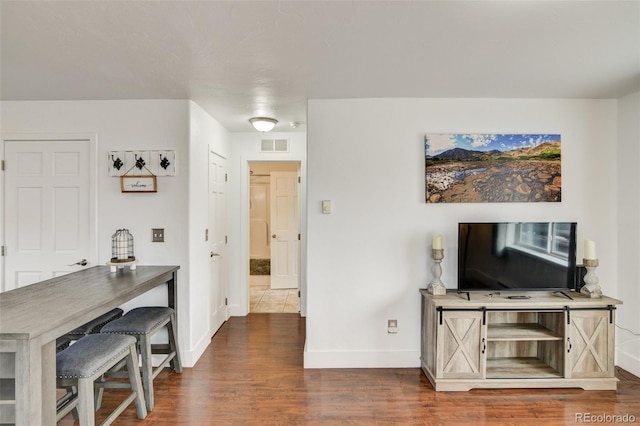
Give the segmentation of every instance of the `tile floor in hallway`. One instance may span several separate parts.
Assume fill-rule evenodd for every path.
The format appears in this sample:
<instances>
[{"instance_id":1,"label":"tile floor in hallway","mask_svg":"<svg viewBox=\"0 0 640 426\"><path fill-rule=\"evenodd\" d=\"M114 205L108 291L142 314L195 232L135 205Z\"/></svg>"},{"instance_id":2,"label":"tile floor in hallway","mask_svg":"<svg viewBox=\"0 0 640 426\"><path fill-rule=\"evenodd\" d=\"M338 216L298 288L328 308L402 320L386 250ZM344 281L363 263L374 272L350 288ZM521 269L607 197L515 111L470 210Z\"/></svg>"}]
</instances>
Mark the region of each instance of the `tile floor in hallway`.
<instances>
[{"instance_id":1,"label":"tile floor in hallway","mask_svg":"<svg viewBox=\"0 0 640 426\"><path fill-rule=\"evenodd\" d=\"M270 289L270 277L262 275L250 275L250 312L255 313L299 313L299 298L297 289Z\"/></svg>"}]
</instances>

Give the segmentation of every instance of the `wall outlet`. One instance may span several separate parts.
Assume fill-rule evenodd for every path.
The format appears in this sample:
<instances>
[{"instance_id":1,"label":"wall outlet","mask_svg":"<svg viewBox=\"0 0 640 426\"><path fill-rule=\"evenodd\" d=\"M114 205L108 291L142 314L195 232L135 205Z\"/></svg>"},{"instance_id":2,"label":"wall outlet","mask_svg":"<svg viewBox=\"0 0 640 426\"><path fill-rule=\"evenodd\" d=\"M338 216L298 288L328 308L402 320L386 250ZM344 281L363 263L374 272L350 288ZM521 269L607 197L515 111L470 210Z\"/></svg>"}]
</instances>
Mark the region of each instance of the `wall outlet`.
<instances>
[{"instance_id":1,"label":"wall outlet","mask_svg":"<svg viewBox=\"0 0 640 426\"><path fill-rule=\"evenodd\" d=\"M398 332L397 321L398 320L393 319L389 319L388 322L388 333L391 334L395 334Z\"/></svg>"},{"instance_id":2,"label":"wall outlet","mask_svg":"<svg viewBox=\"0 0 640 426\"><path fill-rule=\"evenodd\" d=\"M164 242L164 229L162 228L153 228L152 231L152 242Z\"/></svg>"}]
</instances>

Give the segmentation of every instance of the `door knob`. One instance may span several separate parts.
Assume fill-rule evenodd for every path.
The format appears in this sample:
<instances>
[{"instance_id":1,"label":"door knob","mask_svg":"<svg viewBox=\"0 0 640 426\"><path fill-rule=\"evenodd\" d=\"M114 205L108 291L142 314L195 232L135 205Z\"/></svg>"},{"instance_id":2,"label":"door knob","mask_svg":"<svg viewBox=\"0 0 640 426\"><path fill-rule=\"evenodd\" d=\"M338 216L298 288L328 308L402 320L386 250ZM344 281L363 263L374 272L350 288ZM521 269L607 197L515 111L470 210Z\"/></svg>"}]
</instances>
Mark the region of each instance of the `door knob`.
<instances>
[{"instance_id":1,"label":"door knob","mask_svg":"<svg viewBox=\"0 0 640 426\"><path fill-rule=\"evenodd\" d=\"M277 238L277 235L276 234L272 234L272 238L275 238L273 239Z\"/></svg>"},{"instance_id":2,"label":"door knob","mask_svg":"<svg viewBox=\"0 0 640 426\"><path fill-rule=\"evenodd\" d=\"M210 257L213 258L215 256L220 256L220 254L216 253L210 252Z\"/></svg>"}]
</instances>

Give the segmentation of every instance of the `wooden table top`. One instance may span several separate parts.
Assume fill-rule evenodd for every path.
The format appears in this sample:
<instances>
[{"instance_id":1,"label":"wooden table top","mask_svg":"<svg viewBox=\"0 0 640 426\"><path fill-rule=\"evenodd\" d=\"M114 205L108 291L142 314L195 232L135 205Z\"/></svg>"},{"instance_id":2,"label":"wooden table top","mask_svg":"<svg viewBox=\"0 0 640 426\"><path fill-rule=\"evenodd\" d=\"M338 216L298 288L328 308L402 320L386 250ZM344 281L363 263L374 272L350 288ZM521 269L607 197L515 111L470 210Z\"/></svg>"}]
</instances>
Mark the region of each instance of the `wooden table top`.
<instances>
[{"instance_id":1,"label":"wooden table top","mask_svg":"<svg viewBox=\"0 0 640 426\"><path fill-rule=\"evenodd\" d=\"M610 297L604 296L600 298L591 298L580 293L576 292L566 292L572 297L572 300L558 293L541 291L521 292L510 292L486 291L470 292L471 301L467 299L467 293L465 292L458 294L454 291L448 291L446 295L439 295L435 296L431 294L425 289L419 291L424 295L434 300L435 305L450 308L460 308L480 306L484 306L489 309L493 308L497 309L541 306L551 308L575 307L580 308L595 307L622 304L622 301ZM508 297L515 294L531 296L529 299L509 299ZM494 296L490 296L493 292Z\"/></svg>"},{"instance_id":2,"label":"wooden table top","mask_svg":"<svg viewBox=\"0 0 640 426\"><path fill-rule=\"evenodd\" d=\"M147 266L141 265L132 271L127 268L119 269L115 272L110 272L110 266L97 266L9 291L0 294L0 339L33 339L38 337L47 342L124 303L172 279L179 266Z\"/></svg>"}]
</instances>

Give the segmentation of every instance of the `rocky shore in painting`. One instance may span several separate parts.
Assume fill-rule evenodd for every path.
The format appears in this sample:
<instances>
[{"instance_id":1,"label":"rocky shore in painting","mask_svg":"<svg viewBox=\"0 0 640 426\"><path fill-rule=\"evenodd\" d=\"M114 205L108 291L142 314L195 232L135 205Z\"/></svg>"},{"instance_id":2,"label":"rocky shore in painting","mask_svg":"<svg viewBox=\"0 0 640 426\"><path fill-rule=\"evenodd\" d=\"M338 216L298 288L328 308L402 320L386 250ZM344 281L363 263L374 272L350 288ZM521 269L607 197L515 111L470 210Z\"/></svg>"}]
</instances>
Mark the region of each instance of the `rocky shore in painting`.
<instances>
[{"instance_id":1,"label":"rocky shore in painting","mask_svg":"<svg viewBox=\"0 0 640 426\"><path fill-rule=\"evenodd\" d=\"M427 203L476 202L561 202L561 161L556 161L516 160L494 161L462 161L428 165L426 169L426 178L427 188L426 199Z\"/></svg>"}]
</instances>

